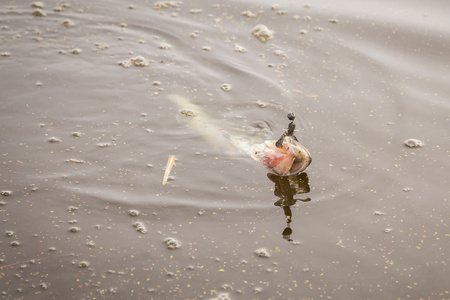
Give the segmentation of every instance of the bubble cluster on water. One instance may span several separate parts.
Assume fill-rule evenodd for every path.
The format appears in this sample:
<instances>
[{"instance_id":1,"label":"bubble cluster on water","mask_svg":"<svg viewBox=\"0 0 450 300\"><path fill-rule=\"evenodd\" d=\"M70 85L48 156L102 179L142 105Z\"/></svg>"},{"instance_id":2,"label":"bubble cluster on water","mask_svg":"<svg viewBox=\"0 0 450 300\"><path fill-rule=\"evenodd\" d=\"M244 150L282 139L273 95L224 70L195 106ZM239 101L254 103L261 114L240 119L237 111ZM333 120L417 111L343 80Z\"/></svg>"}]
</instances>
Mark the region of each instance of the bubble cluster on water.
<instances>
[{"instance_id":1,"label":"bubble cluster on water","mask_svg":"<svg viewBox=\"0 0 450 300\"><path fill-rule=\"evenodd\" d=\"M95 43L94 46L95 48L92 50L95 52L99 52L105 50L109 48L109 45L104 43Z\"/></svg>"},{"instance_id":2,"label":"bubble cluster on water","mask_svg":"<svg viewBox=\"0 0 450 300\"><path fill-rule=\"evenodd\" d=\"M146 67L149 65L149 61L145 58L144 57L139 55L120 62L118 64L123 67L125 68L129 68L133 66L142 67Z\"/></svg>"},{"instance_id":3,"label":"bubble cluster on water","mask_svg":"<svg viewBox=\"0 0 450 300\"><path fill-rule=\"evenodd\" d=\"M198 38L199 36L199 31L195 31L189 34L191 35L188 35L192 38Z\"/></svg>"},{"instance_id":4,"label":"bubble cluster on water","mask_svg":"<svg viewBox=\"0 0 450 300\"><path fill-rule=\"evenodd\" d=\"M45 290L48 289L48 284L46 283L40 283L39 285L41 289Z\"/></svg>"},{"instance_id":5,"label":"bubble cluster on water","mask_svg":"<svg viewBox=\"0 0 450 300\"><path fill-rule=\"evenodd\" d=\"M203 9L191 9L188 11L192 14L199 14L203 12Z\"/></svg>"},{"instance_id":6,"label":"bubble cluster on water","mask_svg":"<svg viewBox=\"0 0 450 300\"><path fill-rule=\"evenodd\" d=\"M373 214L374 215L378 216L383 215L386 213L379 211L374 211Z\"/></svg>"},{"instance_id":7,"label":"bubble cluster on water","mask_svg":"<svg viewBox=\"0 0 450 300\"><path fill-rule=\"evenodd\" d=\"M83 50L79 48L75 48L71 50L71 53L75 55L81 54Z\"/></svg>"},{"instance_id":8,"label":"bubble cluster on water","mask_svg":"<svg viewBox=\"0 0 450 300\"><path fill-rule=\"evenodd\" d=\"M167 50L171 49L173 47L169 44L164 42L161 42L159 46L160 49Z\"/></svg>"},{"instance_id":9,"label":"bubble cluster on water","mask_svg":"<svg viewBox=\"0 0 450 300\"><path fill-rule=\"evenodd\" d=\"M406 146L407 146L411 148L419 148L424 146L425 144L421 141L417 139L411 138L409 139L408 139L404 142Z\"/></svg>"},{"instance_id":10,"label":"bubble cluster on water","mask_svg":"<svg viewBox=\"0 0 450 300\"><path fill-rule=\"evenodd\" d=\"M223 292L219 293L215 298L211 298L208 300L230 300L232 299L229 293Z\"/></svg>"},{"instance_id":11,"label":"bubble cluster on water","mask_svg":"<svg viewBox=\"0 0 450 300\"><path fill-rule=\"evenodd\" d=\"M173 8L177 8L181 6L182 2L178 1L159 1L154 3L154 9L158 10L162 9Z\"/></svg>"},{"instance_id":12,"label":"bubble cluster on water","mask_svg":"<svg viewBox=\"0 0 450 300\"><path fill-rule=\"evenodd\" d=\"M30 5L34 8L38 8L43 9L45 7L45 3L41 1L37 1L35 2L34 2Z\"/></svg>"},{"instance_id":13,"label":"bubble cluster on water","mask_svg":"<svg viewBox=\"0 0 450 300\"><path fill-rule=\"evenodd\" d=\"M128 212L130 216L139 216L140 214L141 213L137 210L129 210Z\"/></svg>"},{"instance_id":14,"label":"bubble cluster on water","mask_svg":"<svg viewBox=\"0 0 450 300\"><path fill-rule=\"evenodd\" d=\"M108 142L103 142L105 143L98 143L97 146L101 148L108 147L112 145L112 144Z\"/></svg>"},{"instance_id":15,"label":"bubble cluster on water","mask_svg":"<svg viewBox=\"0 0 450 300\"><path fill-rule=\"evenodd\" d=\"M167 246L168 249L179 249L181 247L181 243L176 239L172 237L169 237L165 239L164 242Z\"/></svg>"},{"instance_id":16,"label":"bubble cluster on water","mask_svg":"<svg viewBox=\"0 0 450 300\"><path fill-rule=\"evenodd\" d=\"M252 34L262 42L266 42L274 37L274 32L268 29L268 27L264 25L260 24L259 24L255 26L252 31Z\"/></svg>"},{"instance_id":17,"label":"bubble cluster on water","mask_svg":"<svg viewBox=\"0 0 450 300\"><path fill-rule=\"evenodd\" d=\"M72 226L69 230L70 232L75 233L79 232L80 230L80 228L75 226L73 228Z\"/></svg>"},{"instance_id":18,"label":"bubble cluster on water","mask_svg":"<svg viewBox=\"0 0 450 300\"><path fill-rule=\"evenodd\" d=\"M75 22L73 22L73 21L69 19L66 19L62 21L61 25L67 28L71 28L75 26L76 26Z\"/></svg>"},{"instance_id":19,"label":"bubble cluster on water","mask_svg":"<svg viewBox=\"0 0 450 300\"><path fill-rule=\"evenodd\" d=\"M86 268L90 266L90 262L86 261L82 261L77 265L81 268Z\"/></svg>"},{"instance_id":20,"label":"bubble cluster on water","mask_svg":"<svg viewBox=\"0 0 450 300\"><path fill-rule=\"evenodd\" d=\"M5 191L1 191L1 195L4 196L8 196L12 195L13 192L8 190L3 190Z\"/></svg>"},{"instance_id":21,"label":"bubble cluster on water","mask_svg":"<svg viewBox=\"0 0 450 300\"><path fill-rule=\"evenodd\" d=\"M34 10L32 14L33 16L38 17L46 17L47 15L44 11L38 8Z\"/></svg>"},{"instance_id":22,"label":"bubble cluster on water","mask_svg":"<svg viewBox=\"0 0 450 300\"><path fill-rule=\"evenodd\" d=\"M259 107L264 108L267 106L267 103L263 102L260 100L259 99L256 103Z\"/></svg>"},{"instance_id":23,"label":"bubble cluster on water","mask_svg":"<svg viewBox=\"0 0 450 300\"><path fill-rule=\"evenodd\" d=\"M265 248L260 248L255 250L255 254L259 257L269 258L271 256L269 250Z\"/></svg>"},{"instance_id":24,"label":"bubble cluster on water","mask_svg":"<svg viewBox=\"0 0 450 300\"><path fill-rule=\"evenodd\" d=\"M241 12L241 16L242 15L248 18L252 18L256 17L256 14L249 10Z\"/></svg>"},{"instance_id":25,"label":"bubble cluster on water","mask_svg":"<svg viewBox=\"0 0 450 300\"><path fill-rule=\"evenodd\" d=\"M221 88L223 89L221 90L227 91L225 92L231 91L231 84L225 83L223 84L222 84Z\"/></svg>"},{"instance_id":26,"label":"bubble cluster on water","mask_svg":"<svg viewBox=\"0 0 450 300\"><path fill-rule=\"evenodd\" d=\"M235 48L234 51L240 53L246 53L247 51L247 49L240 45L239 44L235 44Z\"/></svg>"},{"instance_id":27,"label":"bubble cluster on water","mask_svg":"<svg viewBox=\"0 0 450 300\"><path fill-rule=\"evenodd\" d=\"M197 115L197 114L194 110L190 109L182 109L178 111L180 112L179 113L187 117L196 117Z\"/></svg>"},{"instance_id":28,"label":"bubble cluster on water","mask_svg":"<svg viewBox=\"0 0 450 300\"><path fill-rule=\"evenodd\" d=\"M20 244L20 242L18 241L12 241L10 244L10 246L14 247L18 247Z\"/></svg>"},{"instance_id":29,"label":"bubble cluster on water","mask_svg":"<svg viewBox=\"0 0 450 300\"><path fill-rule=\"evenodd\" d=\"M147 231L146 227L145 226L142 222L138 221L134 223L133 222L133 226L137 229L136 230L141 233L146 233Z\"/></svg>"},{"instance_id":30,"label":"bubble cluster on water","mask_svg":"<svg viewBox=\"0 0 450 300\"><path fill-rule=\"evenodd\" d=\"M69 206L68 209L69 212L73 212L79 209L77 208L79 207L73 206Z\"/></svg>"},{"instance_id":31,"label":"bubble cluster on water","mask_svg":"<svg viewBox=\"0 0 450 300\"><path fill-rule=\"evenodd\" d=\"M61 142L61 139L60 139L56 137L50 137L48 141L52 143L56 143Z\"/></svg>"}]
</instances>

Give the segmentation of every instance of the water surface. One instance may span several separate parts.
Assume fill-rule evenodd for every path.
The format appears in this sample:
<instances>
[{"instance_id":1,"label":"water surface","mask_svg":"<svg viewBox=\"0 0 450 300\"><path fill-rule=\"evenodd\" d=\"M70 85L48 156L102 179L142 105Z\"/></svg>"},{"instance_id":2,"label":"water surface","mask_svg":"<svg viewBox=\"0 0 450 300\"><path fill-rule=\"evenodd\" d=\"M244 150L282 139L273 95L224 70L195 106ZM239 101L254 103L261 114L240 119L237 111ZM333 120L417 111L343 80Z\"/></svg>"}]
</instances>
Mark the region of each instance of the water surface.
<instances>
[{"instance_id":1,"label":"water surface","mask_svg":"<svg viewBox=\"0 0 450 300\"><path fill-rule=\"evenodd\" d=\"M155 9L153 1L45 1L40 18L30 2L5 0L0 4L0 122L1 126L0 213L2 221L0 243L0 289L2 299L215 299L315 299L319 298L352 299L449 299L449 204L448 200L449 116L449 8L446 1L421 2L417 1L376 2L338 1L294 2L226 1L215 4L204 1L184 1L177 7ZM293 199L280 203L280 194L289 193L289 180L280 178L278 188L264 167L238 150L231 152L228 145L213 145L203 132L176 120L180 109L169 97L175 94L190 100L208 114L216 128L253 141L278 138L288 125L287 112L295 111L299 140L312 153L313 163L300 178L291 178ZM263 43L252 35L253 28L261 23L274 32L273 38ZM178 157L168 185L162 185L164 170L169 154ZM142 55L148 66L120 66L120 62ZM420 148L408 148L403 142L412 137L426 144ZM270 258L255 255L257 249L265 249ZM168 246L165 242L168 237L180 242ZM290 224L285 214L293 214Z\"/></svg>"}]
</instances>

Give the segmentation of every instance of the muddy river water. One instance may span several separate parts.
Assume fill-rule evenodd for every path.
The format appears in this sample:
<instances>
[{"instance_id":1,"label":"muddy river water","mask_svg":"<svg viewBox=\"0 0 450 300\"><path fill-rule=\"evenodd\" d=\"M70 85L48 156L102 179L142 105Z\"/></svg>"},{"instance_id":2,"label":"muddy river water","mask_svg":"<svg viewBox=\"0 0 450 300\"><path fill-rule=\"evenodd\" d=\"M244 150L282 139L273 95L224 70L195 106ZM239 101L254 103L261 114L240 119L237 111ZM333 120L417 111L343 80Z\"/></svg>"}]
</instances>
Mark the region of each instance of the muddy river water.
<instances>
[{"instance_id":1,"label":"muddy river water","mask_svg":"<svg viewBox=\"0 0 450 300\"><path fill-rule=\"evenodd\" d=\"M321 0L308 2L288 1L205 1L90 0L46 1L3 0L0 4L0 266L0 299L450 299L449 158L450 29L448 1L391 1ZM231 135L252 143L280 137L288 124L287 113L295 111L296 136L312 155L313 162L301 175L290 177L278 177L227 141ZM200 108L209 118L207 126L194 127L183 121L183 107L171 100L174 95ZM167 184L162 184L166 163L170 155L177 157ZM215 141L208 128L213 128L223 136Z\"/></svg>"}]
</instances>

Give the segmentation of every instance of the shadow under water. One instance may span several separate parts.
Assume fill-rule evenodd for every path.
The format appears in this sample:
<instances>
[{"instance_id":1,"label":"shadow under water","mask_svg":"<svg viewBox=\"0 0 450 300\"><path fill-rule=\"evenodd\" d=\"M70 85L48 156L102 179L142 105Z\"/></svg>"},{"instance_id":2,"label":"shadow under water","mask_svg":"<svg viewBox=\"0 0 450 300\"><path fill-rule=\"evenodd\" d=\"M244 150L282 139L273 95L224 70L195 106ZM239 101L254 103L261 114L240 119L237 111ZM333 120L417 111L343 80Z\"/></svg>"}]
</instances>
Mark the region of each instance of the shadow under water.
<instances>
[{"instance_id":1,"label":"shadow under water","mask_svg":"<svg viewBox=\"0 0 450 300\"><path fill-rule=\"evenodd\" d=\"M307 173L302 172L302 173L296 175L288 176L282 176L276 175L272 173L268 173L267 176L275 185L274 195L280 198L273 204L282 208L284 212L286 219L286 227L282 233L284 239L291 242L292 240L290 236L293 232L292 228L289 226L292 221L292 212L290 207L294 205L299 201L304 202L308 202L312 200L309 197L305 198L293 198L296 196L302 194L306 194L310 192L309 179Z\"/></svg>"}]
</instances>

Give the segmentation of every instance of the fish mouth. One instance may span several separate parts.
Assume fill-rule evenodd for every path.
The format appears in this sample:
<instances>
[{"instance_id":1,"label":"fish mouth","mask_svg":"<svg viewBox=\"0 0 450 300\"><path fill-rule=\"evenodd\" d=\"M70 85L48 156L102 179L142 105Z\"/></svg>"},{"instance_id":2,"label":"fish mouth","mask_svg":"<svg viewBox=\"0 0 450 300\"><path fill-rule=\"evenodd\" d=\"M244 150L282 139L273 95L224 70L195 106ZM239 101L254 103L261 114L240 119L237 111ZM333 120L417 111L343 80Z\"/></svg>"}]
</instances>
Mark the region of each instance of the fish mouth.
<instances>
[{"instance_id":1,"label":"fish mouth","mask_svg":"<svg viewBox=\"0 0 450 300\"><path fill-rule=\"evenodd\" d=\"M281 147L276 147L276 141L272 140L266 141L262 144L256 145L254 153L254 158L260 161L275 173L282 176L289 176L297 174L305 170L310 164L312 160L309 151L305 148L293 138L290 136L286 136L283 140Z\"/></svg>"}]
</instances>

